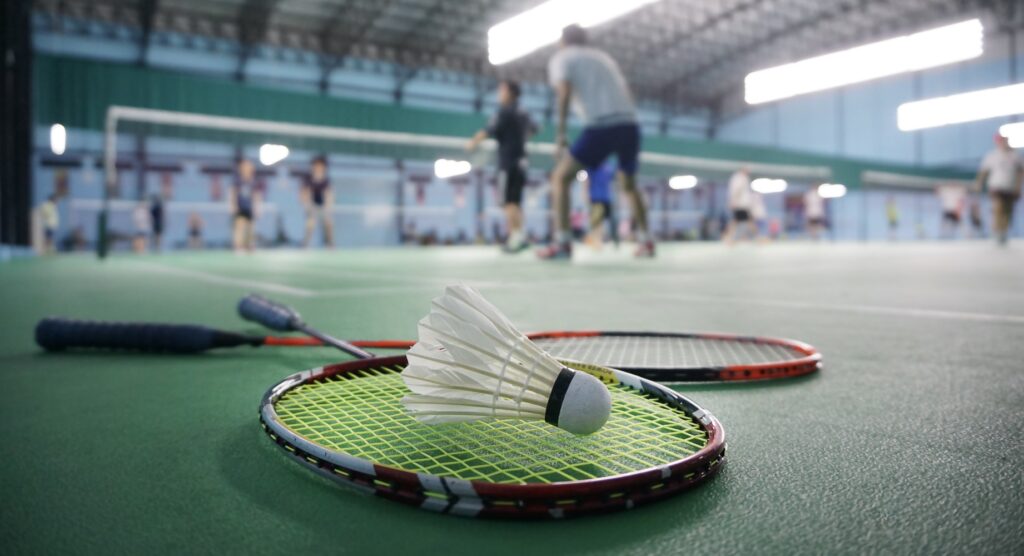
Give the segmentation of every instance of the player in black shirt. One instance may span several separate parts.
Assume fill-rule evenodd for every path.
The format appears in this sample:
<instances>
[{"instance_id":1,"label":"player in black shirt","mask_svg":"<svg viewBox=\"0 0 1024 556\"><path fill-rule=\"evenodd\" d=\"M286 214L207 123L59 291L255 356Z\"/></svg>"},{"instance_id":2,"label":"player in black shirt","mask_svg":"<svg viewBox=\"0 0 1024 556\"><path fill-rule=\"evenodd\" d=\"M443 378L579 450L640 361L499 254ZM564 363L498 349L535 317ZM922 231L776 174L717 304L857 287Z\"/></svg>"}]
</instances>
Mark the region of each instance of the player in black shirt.
<instances>
[{"instance_id":1,"label":"player in black shirt","mask_svg":"<svg viewBox=\"0 0 1024 556\"><path fill-rule=\"evenodd\" d=\"M518 102L521 89L516 81L504 80L499 84L498 91L499 108L486 127L476 133L467 146L468 150L475 150L485 138L494 138L498 144L498 166L505 193L504 206L508 229L508 235L505 250L511 252L521 251L527 247L526 238L523 228L523 215L521 207L522 195L526 180L528 160L526 154L525 143L537 130L527 113L519 109Z\"/></svg>"},{"instance_id":2,"label":"player in black shirt","mask_svg":"<svg viewBox=\"0 0 1024 556\"><path fill-rule=\"evenodd\" d=\"M328 247L333 247L333 223L332 216L333 194L327 174L327 164L326 157L322 155L313 159L311 173L306 179L301 190L301 199L306 211L306 225L303 246L308 248L317 220L321 220L324 245Z\"/></svg>"}]
</instances>

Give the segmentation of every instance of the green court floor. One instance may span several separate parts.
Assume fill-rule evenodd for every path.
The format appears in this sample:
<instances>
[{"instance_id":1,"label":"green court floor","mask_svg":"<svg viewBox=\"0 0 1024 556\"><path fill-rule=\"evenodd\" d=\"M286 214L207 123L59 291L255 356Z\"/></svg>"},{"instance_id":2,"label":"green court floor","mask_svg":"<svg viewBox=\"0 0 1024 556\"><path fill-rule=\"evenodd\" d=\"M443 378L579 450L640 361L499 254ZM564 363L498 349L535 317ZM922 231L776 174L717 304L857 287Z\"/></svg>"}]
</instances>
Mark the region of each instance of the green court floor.
<instances>
[{"instance_id":1,"label":"green court floor","mask_svg":"<svg viewBox=\"0 0 1024 556\"><path fill-rule=\"evenodd\" d=\"M3 334L0 338L0 416L4 425L0 486L0 553L309 553L320 550L342 554L826 554L867 553L1024 554L1024 252L1019 245L1003 251L988 243L871 245L790 244L765 246L667 245L655 261L635 261L611 250L567 264L540 264L529 255L506 257L487 247L267 253L248 257L219 253L118 256L101 264L88 256L14 261L0 265ZM253 290L297 306L310 322L345 338L412 338L417 321L446 284L462 280L478 288L525 330L589 328L733 332L790 337L813 343L825 354L825 370L813 377L769 384L677 387L716 414L726 428L730 457L724 472L710 483L670 500L623 513L564 522L498 523L436 515L345 490L300 468L272 447L258 427L257 404L265 388L285 374L345 358L328 349L260 348L180 357L92 353L45 354L32 343L33 325L44 315L197 323L256 331L234 315L238 297Z\"/></svg>"}]
</instances>

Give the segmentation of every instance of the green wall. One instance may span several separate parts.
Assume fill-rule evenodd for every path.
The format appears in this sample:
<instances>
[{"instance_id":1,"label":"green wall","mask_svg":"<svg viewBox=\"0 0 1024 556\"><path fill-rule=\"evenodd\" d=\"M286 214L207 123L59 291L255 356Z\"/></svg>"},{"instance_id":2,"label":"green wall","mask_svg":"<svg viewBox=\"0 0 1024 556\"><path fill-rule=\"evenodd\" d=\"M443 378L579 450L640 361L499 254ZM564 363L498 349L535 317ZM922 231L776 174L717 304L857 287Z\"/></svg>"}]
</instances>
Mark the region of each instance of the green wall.
<instances>
[{"instance_id":1,"label":"green wall","mask_svg":"<svg viewBox=\"0 0 1024 556\"><path fill-rule=\"evenodd\" d=\"M45 55L37 55L34 65L34 119L39 124L62 123L68 127L102 130L107 106L121 105L320 125L467 137L484 123L484 116L381 104L306 93L277 90L224 79L130 65ZM939 168L923 168L845 159L768 148L646 135L643 148L647 151L705 158L831 167L834 180L858 188L861 172L866 169L939 178L965 178L971 176L961 171ZM345 152L413 156L417 150L354 144L344 146ZM234 140L231 134L175 129L173 135L220 140ZM288 144L299 147L325 149L338 148L337 142L305 141L299 144L289 137ZM551 129L547 129L538 139L551 140ZM670 168L656 168L655 172L671 172Z\"/></svg>"}]
</instances>

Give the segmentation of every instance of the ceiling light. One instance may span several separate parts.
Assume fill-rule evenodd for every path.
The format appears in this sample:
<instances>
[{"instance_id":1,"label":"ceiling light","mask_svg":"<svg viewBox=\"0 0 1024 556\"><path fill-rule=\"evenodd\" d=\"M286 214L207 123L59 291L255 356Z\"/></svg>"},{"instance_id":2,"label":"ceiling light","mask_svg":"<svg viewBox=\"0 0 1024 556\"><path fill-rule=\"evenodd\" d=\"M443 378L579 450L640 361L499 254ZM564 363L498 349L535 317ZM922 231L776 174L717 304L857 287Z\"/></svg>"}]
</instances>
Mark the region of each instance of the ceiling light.
<instances>
[{"instance_id":1,"label":"ceiling light","mask_svg":"<svg viewBox=\"0 0 1024 556\"><path fill-rule=\"evenodd\" d=\"M261 163L266 166L272 165L285 159L289 155L289 150L285 145L269 144L263 144L259 150L259 159Z\"/></svg>"},{"instance_id":2,"label":"ceiling light","mask_svg":"<svg viewBox=\"0 0 1024 556\"><path fill-rule=\"evenodd\" d=\"M1024 83L905 103L897 108L897 122L900 130L907 131L929 128L1024 113Z\"/></svg>"},{"instance_id":3,"label":"ceiling light","mask_svg":"<svg viewBox=\"0 0 1024 556\"><path fill-rule=\"evenodd\" d=\"M693 188L698 184L698 177L691 175L678 175L669 179L669 188L676 190L681 190Z\"/></svg>"},{"instance_id":4,"label":"ceiling light","mask_svg":"<svg viewBox=\"0 0 1024 556\"><path fill-rule=\"evenodd\" d=\"M469 173L472 167L469 161L460 161L444 159L439 159L434 163L435 177L443 179L457 176Z\"/></svg>"},{"instance_id":5,"label":"ceiling light","mask_svg":"<svg viewBox=\"0 0 1024 556\"><path fill-rule=\"evenodd\" d=\"M784 192L787 188L787 183L785 180L781 179L758 178L751 182L751 188L755 191L762 194L766 194Z\"/></svg>"},{"instance_id":6,"label":"ceiling light","mask_svg":"<svg viewBox=\"0 0 1024 556\"><path fill-rule=\"evenodd\" d=\"M819 196L823 198L839 198L845 196L847 192L846 186L842 184L825 183L820 185L817 190Z\"/></svg>"},{"instance_id":7,"label":"ceiling light","mask_svg":"<svg viewBox=\"0 0 1024 556\"><path fill-rule=\"evenodd\" d=\"M56 155L61 155L65 152L66 148L67 135L65 127L59 123L57 124L53 124L50 129L50 141L51 151Z\"/></svg>"},{"instance_id":8,"label":"ceiling light","mask_svg":"<svg viewBox=\"0 0 1024 556\"><path fill-rule=\"evenodd\" d=\"M750 73L745 77L745 98L748 104L757 104L874 79L948 64L982 55L984 30L978 18L972 20L869 44Z\"/></svg>"},{"instance_id":9,"label":"ceiling light","mask_svg":"<svg viewBox=\"0 0 1024 556\"><path fill-rule=\"evenodd\" d=\"M525 11L490 28L488 32L488 60L495 65L500 65L514 60L560 40L562 30L572 24L578 24L585 28L594 27L659 0L549 0L549 1Z\"/></svg>"}]
</instances>

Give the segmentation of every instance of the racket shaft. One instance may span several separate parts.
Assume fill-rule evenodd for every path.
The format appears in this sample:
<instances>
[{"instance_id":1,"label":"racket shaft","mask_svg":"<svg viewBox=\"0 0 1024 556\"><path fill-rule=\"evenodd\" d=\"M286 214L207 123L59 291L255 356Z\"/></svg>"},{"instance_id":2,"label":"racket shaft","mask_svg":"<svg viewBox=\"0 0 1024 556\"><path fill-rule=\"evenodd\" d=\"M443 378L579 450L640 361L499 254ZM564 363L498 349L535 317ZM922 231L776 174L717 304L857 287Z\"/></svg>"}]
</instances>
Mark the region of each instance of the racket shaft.
<instances>
[{"instance_id":1,"label":"racket shaft","mask_svg":"<svg viewBox=\"0 0 1024 556\"><path fill-rule=\"evenodd\" d=\"M249 345L257 346L263 344L263 339L201 326L172 324L86 321L61 318L45 318L36 327L35 338L38 345L49 351L57 351L72 348L84 348L125 350L149 352L196 353L215 348Z\"/></svg>"}]
</instances>

